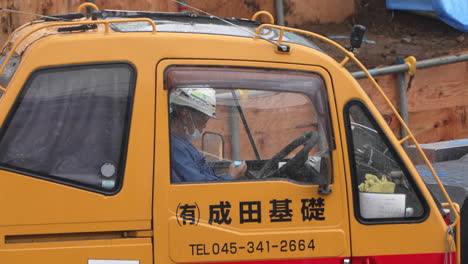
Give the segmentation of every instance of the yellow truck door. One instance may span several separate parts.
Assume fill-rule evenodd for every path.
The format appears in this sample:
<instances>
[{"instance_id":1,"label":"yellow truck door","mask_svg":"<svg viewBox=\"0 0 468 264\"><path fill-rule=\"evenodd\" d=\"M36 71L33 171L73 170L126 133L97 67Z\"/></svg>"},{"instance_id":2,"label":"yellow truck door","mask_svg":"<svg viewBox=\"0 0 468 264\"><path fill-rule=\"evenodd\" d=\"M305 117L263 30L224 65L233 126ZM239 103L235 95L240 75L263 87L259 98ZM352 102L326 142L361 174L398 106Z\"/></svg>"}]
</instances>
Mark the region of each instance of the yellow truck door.
<instances>
[{"instance_id":1,"label":"yellow truck door","mask_svg":"<svg viewBox=\"0 0 468 264\"><path fill-rule=\"evenodd\" d=\"M162 60L157 67L156 142L154 214L156 262L195 263L228 263L239 261L250 263L319 263L341 263L351 255L345 183L339 146L335 146L332 131L339 129L331 120L336 118L331 92L325 88L331 84L328 73L320 67L272 63L201 60L174 60ZM235 161L246 162L248 169L246 175L235 181L228 166ZM200 122L207 122L200 137L195 140L193 129ZM210 102L210 90L215 96L214 109L203 102Z\"/></svg>"},{"instance_id":2,"label":"yellow truck door","mask_svg":"<svg viewBox=\"0 0 468 264\"><path fill-rule=\"evenodd\" d=\"M0 263L99 264L113 263L126 264L153 263L151 234L151 208L153 161L153 110L141 115L142 110L154 109L154 89L143 90L138 78L137 66L127 61L109 61L105 54L110 46L98 41L84 41L79 44L80 49L87 50L86 54L71 52L76 42L72 37L59 43L46 40L22 58L22 66L8 85L4 85L7 89L0 100L0 118L2 125L0 135L0 238Z\"/></svg>"},{"instance_id":3,"label":"yellow truck door","mask_svg":"<svg viewBox=\"0 0 468 264\"><path fill-rule=\"evenodd\" d=\"M349 163L349 172L348 190L350 217L352 253L352 263L443 263L447 261L456 259L456 250L448 225L444 222L442 209L437 205L426 186L404 151L403 144L404 140L397 140L382 117L367 97L342 85L336 85L335 90L347 90L348 92L337 92L338 105L342 105L343 122L342 131L348 147L346 156ZM337 76L336 84L346 84Z\"/></svg>"}]
</instances>

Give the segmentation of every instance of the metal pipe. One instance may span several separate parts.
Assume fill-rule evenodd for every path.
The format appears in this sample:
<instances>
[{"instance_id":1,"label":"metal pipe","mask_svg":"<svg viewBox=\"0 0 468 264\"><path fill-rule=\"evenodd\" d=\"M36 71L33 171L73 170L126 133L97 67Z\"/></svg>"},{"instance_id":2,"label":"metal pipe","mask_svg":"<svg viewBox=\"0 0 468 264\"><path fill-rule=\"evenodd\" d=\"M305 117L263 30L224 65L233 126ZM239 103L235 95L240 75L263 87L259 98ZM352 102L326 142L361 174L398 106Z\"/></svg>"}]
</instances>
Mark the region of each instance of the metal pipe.
<instances>
[{"instance_id":1,"label":"metal pipe","mask_svg":"<svg viewBox=\"0 0 468 264\"><path fill-rule=\"evenodd\" d=\"M285 25L284 18L284 11L283 0L275 0L276 13L277 23L278 25L283 26Z\"/></svg>"},{"instance_id":2,"label":"metal pipe","mask_svg":"<svg viewBox=\"0 0 468 264\"><path fill-rule=\"evenodd\" d=\"M418 61L416 64L416 68L419 69L432 67L442 65L461 62L468 61L468 53L467 53L457 55L438 58ZM406 64L399 64L391 66L373 69L369 70L369 73L373 76L383 75L386 74L402 72L406 72L409 70L409 66ZM359 79L365 78L367 77L364 72L361 71L357 72L353 72L352 75L354 78Z\"/></svg>"},{"instance_id":3,"label":"metal pipe","mask_svg":"<svg viewBox=\"0 0 468 264\"><path fill-rule=\"evenodd\" d=\"M230 129L232 137L231 138L231 159L234 160L239 160L240 158L240 134L239 130L238 117L237 110L236 106L231 106L230 109L229 113L230 121Z\"/></svg>"},{"instance_id":4,"label":"metal pipe","mask_svg":"<svg viewBox=\"0 0 468 264\"><path fill-rule=\"evenodd\" d=\"M95 10L91 7L90 6L86 7L86 16L89 17L90 17L90 14ZM90 2L88 3L96 4L95 1L96 0L87 0L84 2Z\"/></svg>"},{"instance_id":5,"label":"metal pipe","mask_svg":"<svg viewBox=\"0 0 468 264\"><path fill-rule=\"evenodd\" d=\"M178 3L178 11L183 13L187 13L188 11L187 0L179 0Z\"/></svg>"},{"instance_id":6,"label":"metal pipe","mask_svg":"<svg viewBox=\"0 0 468 264\"><path fill-rule=\"evenodd\" d=\"M261 160L261 157L258 151L258 149L256 145L246 119L242 108L239 103L239 101L235 91L233 90L231 90L232 95L234 99L235 104L239 113L239 115L242 121L247 134L249 140L251 144L253 150L257 159L257 160Z\"/></svg>"},{"instance_id":7,"label":"metal pipe","mask_svg":"<svg viewBox=\"0 0 468 264\"><path fill-rule=\"evenodd\" d=\"M397 73L397 84L399 88L399 104L400 114L405 124L409 126L408 109L407 95L406 80L405 72L401 72ZM402 127L400 127L401 138L405 138L407 135L407 131ZM397 60L397 64L404 64L404 57L400 56L398 56ZM402 145L406 147L408 145L408 141L405 141Z\"/></svg>"}]
</instances>

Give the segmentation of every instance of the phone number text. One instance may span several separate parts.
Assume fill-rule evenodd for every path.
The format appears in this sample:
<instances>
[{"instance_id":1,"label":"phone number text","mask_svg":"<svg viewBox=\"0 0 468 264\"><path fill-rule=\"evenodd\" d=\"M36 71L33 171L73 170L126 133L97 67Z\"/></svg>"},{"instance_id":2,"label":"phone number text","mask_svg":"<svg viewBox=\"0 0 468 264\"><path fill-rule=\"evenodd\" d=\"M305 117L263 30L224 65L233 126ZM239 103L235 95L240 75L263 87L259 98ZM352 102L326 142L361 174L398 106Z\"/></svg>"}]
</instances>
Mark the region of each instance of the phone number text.
<instances>
[{"instance_id":1,"label":"phone number text","mask_svg":"<svg viewBox=\"0 0 468 264\"><path fill-rule=\"evenodd\" d=\"M232 254L244 253L245 252L250 254L256 253L283 252L308 251L315 251L315 243L313 239L307 240L301 239L299 240L283 240L275 242L267 241L250 241L244 244L235 242L214 243L210 244L190 244L188 245L191 251L192 256Z\"/></svg>"}]
</instances>

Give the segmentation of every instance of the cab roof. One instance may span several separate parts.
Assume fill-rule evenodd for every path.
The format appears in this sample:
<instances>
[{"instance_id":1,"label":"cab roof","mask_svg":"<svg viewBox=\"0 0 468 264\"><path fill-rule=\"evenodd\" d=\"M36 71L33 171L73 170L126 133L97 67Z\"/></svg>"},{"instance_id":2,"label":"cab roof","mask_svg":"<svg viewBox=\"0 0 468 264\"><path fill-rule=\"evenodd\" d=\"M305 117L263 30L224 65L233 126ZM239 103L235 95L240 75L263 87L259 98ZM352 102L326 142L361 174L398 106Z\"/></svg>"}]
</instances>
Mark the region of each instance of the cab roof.
<instances>
[{"instance_id":1,"label":"cab roof","mask_svg":"<svg viewBox=\"0 0 468 264\"><path fill-rule=\"evenodd\" d=\"M148 18L154 21L157 27L157 32L184 33L206 34L232 36L254 38L256 30L262 23L256 21L240 18L220 18L213 16L207 16L194 13L149 12L135 11L106 10L99 10L92 13L92 19L115 20L133 18ZM152 31L151 25L146 22L128 22L126 23L117 23L110 25L113 30L119 32L148 32ZM283 38L284 42L292 43L306 46L317 50L322 51L318 46L302 36L293 32L285 32ZM279 36L279 30L270 28L265 28L261 33L261 37L267 40L273 41L277 41Z\"/></svg>"}]
</instances>

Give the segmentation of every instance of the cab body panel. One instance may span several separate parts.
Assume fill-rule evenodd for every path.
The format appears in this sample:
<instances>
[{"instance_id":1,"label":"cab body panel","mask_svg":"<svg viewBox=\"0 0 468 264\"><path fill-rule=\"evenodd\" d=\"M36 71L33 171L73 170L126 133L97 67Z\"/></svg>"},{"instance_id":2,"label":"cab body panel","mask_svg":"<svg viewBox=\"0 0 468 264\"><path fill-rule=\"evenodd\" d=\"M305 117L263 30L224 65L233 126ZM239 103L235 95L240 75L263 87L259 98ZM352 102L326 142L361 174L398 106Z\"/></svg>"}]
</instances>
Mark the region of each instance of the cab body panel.
<instances>
[{"instance_id":1,"label":"cab body panel","mask_svg":"<svg viewBox=\"0 0 468 264\"><path fill-rule=\"evenodd\" d=\"M179 263L244 261L256 259L266 261L303 261L300 263L314 263L318 261L337 263L350 256L347 215L347 208L342 206L346 201L344 196L346 192L342 187L345 183L339 173L342 169L341 158L338 151L333 151L332 155L333 161L334 183L329 186L333 190L331 194L319 194L319 185L306 185L285 180L246 180L238 182L217 182L183 184L170 182L170 170L166 162L170 162L167 154L155 155L163 158L155 161L159 176L155 180L155 207L168 208L165 214L155 212L155 226L167 226L167 230L156 238L155 244L163 245L165 240L170 242L159 251L157 246L155 256L163 261L169 260ZM165 120L169 107L167 99L170 91L164 88L166 70L175 65L187 65L207 68L218 66L257 69L274 69L299 70L317 73L325 79L324 83L330 85L328 73L319 67L271 62L228 60L171 59L161 61L157 67L157 120ZM308 221L304 220L302 199L324 199L324 219ZM162 153L170 153L169 124L165 121L157 122L156 143ZM290 217L289 221L281 223L272 221L272 203L275 200L289 201ZM224 212L226 218L213 221L213 209L229 205ZM243 207L252 202L258 207L250 208L253 215L247 216ZM193 210L193 218L187 218L184 212L190 205ZM214 49L204 54L198 51L198 55L218 55ZM253 45L250 58L256 58ZM330 97L333 103L333 94L326 94ZM252 123L259 122L247 117ZM220 115L219 119L228 118ZM249 110L244 108L245 114Z\"/></svg>"},{"instance_id":2,"label":"cab body panel","mask_svg":"<svg viewBox=\"0 0 468 264\"><path fill-rule=\"evenodd\" d=\"M61 179L39 173L25 172L21 169L1 169L0 174L1 187L0 206L2 211L7 212L0 221L1 244L0 249L0 260L11 263L28 263L34 260L39 263L87 263L88 259L121 259L140 260L142 264L153 262L151 238L124 238L124 232L136 230L151 230L152 195L154 115L147 109L154 109L154 89L144 89L146 83L154 83L154 75L139 74L142 63L140 57L125 52L124 48L113 45L112 51L107 44L100 43L99 38L89 41L80 41L73 37L65 38L57 38L51 37L33 43L23 56L20 67L8 86L8 90L2 97L0 105L0 118L4 124L14 116L15 100L25 102L24 89L35 73L43 76L51 71L55 74L85 67L87 73L110 65L111 71L115 65L125 65L134 76L136 81L131 86L133 97L131 117L122 129L128 131L128 139L124 140L125 164L121 188L109 193L99 185L94 186L105 192L96 191L78 183L67 182L66 175ZM94 131L81 131L77 125L73 134L82 139L82 145L89 146L88 142L96 142L91 138ZM45 116L41 120L58 123L69 121ZM110 122L113 117L102 113L102 120ZM49 135L51 139L62 136L51 130ZM115 161L101 159L94 162L102 164ZM95 108L103 106L106 101L95 103ZM38 122L31 118L30 124L40 125L42 121ZM50 79L50 86L60 81ZM79 138L74 144L68 143L70 147L79 144ZM79 111L74 111L72 117L79 116ZM89 50L86 52L70 52L73 50ZM91 169L99 174L99 166ZM67 144L62 149L65 157ZM43 108L53 104L45 102ZM95 94L102 94L98 87ZM82 108L85 115L89 109ZM79 76L74 81L79 83ZM96 76L96 80L102 77Z\"/></svg>"},{"instance_id":3,"label":"cab body panel","mask_svg":"<svg viewBox=\"0 0 468 264\"><path fill-rule=\"evenodd\" d=\"M339 118L344 123L340 128L344 145L349 145L344 150L343 154L347 173L348 205L350 209L350 222L352 235L351 242L353 249L353 257L361 257L371 256L369 261L376 261L384 263L390 263L396 260L405 262L418 261L437 263L450 255L455 258L453 253L445 253L445 245L453 243L452 239L447 237L447 225L426 186L418 174L405 152L401 144L396 138L381 115L362 89L347 89L351 85L357 85L356 80L349 76L333 74L335 82L334 86L337 104L341 108L337 111ZM346 105L354 101L361 101L376 124L379 134L388 144L389 148L394 148L396 155L400 161L400 166L406 170L415 188L420 192L422 203L426 204L425 215L413 220L404 220L395 218L383 219L368 222L360 215L358 193L357 187L359 183L353 180L353 154L351 134L346 123L350 121L347 110ZM345 89L349 92L340 92Z\"/></svg>"},{"instance_id":4,"label":"cab body panel","mask_svg":"<svg viewBox=\"0 0 468 264\"><path fill-rule=\"evenodd\" d=\"M262 39L202 34L132 32L126 33L83 32L76 34L62 34L47 36L31 43L22 56L21 63L0 101L0 121L6 130L27 97L37 75L84 70L91 81L110 76L112 80L120 80L121 73L100 73L116 66L128 69L131 94L122 98L132 98L127 104L127 119L123 118L121 160L101 159L92 167L96 172L98 183L77 184L76 178L54 177L16 165L14 169L0 158L0 211L7 212L0 220L0 260L11 263L103 263L122 260L131 263L313 263L342 263L348 260L365 263L416 262L442 263L447 240L447 228L432 197L398 142L375 107L346 69L322 52L302 45L290 44L291 52L279 52L278 47ZM330 174L325 184L313 184L295 179L278 178L215 182L171 183L171 145L170 100L172 91L180 87L169 87L168 71L178 67L211 69L217 68L271 72L279 71L286 76L314 76L325 89L323 107L329 111L324 116L329 119L329 143ZM391 148L422 205L421 214L414 218L402 216L381 221L363 218L356 170L353 131L356 122L350 117L349 106L355 100L377 128L371 130L376 131ZM283 97L299 95L300 100L313 104L316 98L307 93L309 83L296 91L283 81L280 88L270 88L266 83L255 88L249 81L243 86L226 86L227 81L214 75L218 82L209 84L223 96L229 96L248 108L254 98L261 95ZM261 146L273 153L289 140L285 135L274 140L259 129L253 138L272 140ZM250 117L271 112L273 117L261 124L269 128L281 119L281 111L251 109ZM319 125L315 121L286 128L296 133ZM319 114L305 111L304 119L318 118ZM113 181L115 164L119 164L119 181ZM88 131L78 131L86 146ZM208 125L208 129L228 129L221 125ZM55 79L49 77L41 81L47 84ZM295 105L288 105L288 111L294 111ZM241 90L249 92L243 100ZM193 85L195 77L185 82ZM54 92L61 96L61 91L55 87ZM312 217L309 210L320 213ZM102 124L113 118L102 118ZM100 91L93 83L91 90ZM332 192L323 192L324 186ZM114 85L120 81L110 81Z\"/></svg>"}]
</instances>

